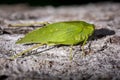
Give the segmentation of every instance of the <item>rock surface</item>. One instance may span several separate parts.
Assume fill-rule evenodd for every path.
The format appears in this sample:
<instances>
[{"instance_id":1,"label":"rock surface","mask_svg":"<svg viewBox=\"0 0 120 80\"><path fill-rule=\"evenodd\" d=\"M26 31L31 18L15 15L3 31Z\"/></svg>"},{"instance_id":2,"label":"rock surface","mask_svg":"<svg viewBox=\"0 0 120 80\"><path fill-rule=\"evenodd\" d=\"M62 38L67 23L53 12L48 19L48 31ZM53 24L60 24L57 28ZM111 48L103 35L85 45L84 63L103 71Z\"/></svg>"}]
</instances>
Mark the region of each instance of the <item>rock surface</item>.
<instances>
[{"instance_id":1,"label":"rock surface","mask_svg":"<svg viewBox=\"0 0 120 80\"><path fill-rule=\"evenodd\" d=\"M58 7L56 8L51 6L41 7L33 7L25 5L19 4L21 5L1 5L0 8L0 80L120 80L120 3L111 3L107 2L109 3L102 3L90 4L75 6L64 6ZM81 57L82 52L80 46L81 48L81 45L77 45L73 47L73 56L74 56L72 61L69 60L69 55L70 51L69 50L70 46L61 46L57 47L51 46L47 46L45 45L40 47L40 48L29 53L12 61L8 59L9 57L18 53L32 46L33 45L29 45L15 44L15 43L19 38L23 37L26 33L39 27L41 27L44 25L40 25L35 27L35 25L28 27L10 27L10 24L20 23L39 22L50 22L50 23L62 21L68 21L71 20L82 20L91 23L95 24L95 28L96 28L95 32L94 39L87 42L85 46L85 50L87 55L85 57ZM90 53L88 52L90 47ZM89 48L89 44L91 44L90 46Z\"/></svg>"}]
</instances>

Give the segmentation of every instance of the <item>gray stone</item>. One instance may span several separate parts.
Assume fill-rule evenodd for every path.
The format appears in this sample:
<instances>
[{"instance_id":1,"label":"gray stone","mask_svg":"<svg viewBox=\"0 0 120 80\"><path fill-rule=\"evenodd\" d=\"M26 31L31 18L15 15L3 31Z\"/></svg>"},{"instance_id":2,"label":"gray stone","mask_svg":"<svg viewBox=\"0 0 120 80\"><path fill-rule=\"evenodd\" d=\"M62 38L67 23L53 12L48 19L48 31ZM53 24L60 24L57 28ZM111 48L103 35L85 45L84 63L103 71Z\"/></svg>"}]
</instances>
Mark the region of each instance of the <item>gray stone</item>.
<instances>
[{"instance_id":1,"label":"gray stone","mask_svg":"<svg viewBox=\"0 0 120 80\"><path fill-rule=\"evenodd\" d=\"M7 80L120 80L120 3L111 3L107 2L109 3L99 3L82 5L72 6L61 6L56 8L51 6L41 7L33 7L25 5L1 5L0 8L0 80L4 79ZM50 22L50 23L62 21L68 21L71 20L83 20L87 22L95 24L95 32L94 39L88 41L86 45L85 46L86 55L85 57L81 57L82 52L81 49L81 44L79 45L73 46L73 50L72 52L74 56L72 61L69 60L70 48L70 46L48 46L44 45L33 51L28 53L25 55L20 57L13 60L12 61L8 59L9 57L18 53L34 45L30 45L16 44L15 43L18 39L22 37L28 32L35 29L44 26L42 25L37 26L35 25L28 27L10 27L10 24L19 23L40 22ZM89 49L90 47L91 51L89 53Z\"/></svg>"}]
</instances>

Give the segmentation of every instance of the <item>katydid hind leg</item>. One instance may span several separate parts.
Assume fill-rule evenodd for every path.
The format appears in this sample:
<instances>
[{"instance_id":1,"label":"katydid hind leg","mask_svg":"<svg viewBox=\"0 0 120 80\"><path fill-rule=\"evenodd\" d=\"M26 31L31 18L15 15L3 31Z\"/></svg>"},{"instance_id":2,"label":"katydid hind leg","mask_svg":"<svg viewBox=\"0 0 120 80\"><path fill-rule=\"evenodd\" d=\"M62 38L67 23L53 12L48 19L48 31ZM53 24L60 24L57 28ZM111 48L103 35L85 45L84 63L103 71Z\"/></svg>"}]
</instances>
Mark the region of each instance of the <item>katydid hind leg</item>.
<instances>
[{"instance_id":1,"label":"katydid hind leg","mask_svg":"<svg viewBox=\"0 0 120 80\"><path fill-rule=\"evenodd\" d=\"M20 56L21 56L26 53L33 50L34 49L39 47L43 45L44 44L38 44L34 46L23 51L17 54L12 56L11 58L10 56L10 59L14 59L19 57Z\"/></svg>"}]
</instances>

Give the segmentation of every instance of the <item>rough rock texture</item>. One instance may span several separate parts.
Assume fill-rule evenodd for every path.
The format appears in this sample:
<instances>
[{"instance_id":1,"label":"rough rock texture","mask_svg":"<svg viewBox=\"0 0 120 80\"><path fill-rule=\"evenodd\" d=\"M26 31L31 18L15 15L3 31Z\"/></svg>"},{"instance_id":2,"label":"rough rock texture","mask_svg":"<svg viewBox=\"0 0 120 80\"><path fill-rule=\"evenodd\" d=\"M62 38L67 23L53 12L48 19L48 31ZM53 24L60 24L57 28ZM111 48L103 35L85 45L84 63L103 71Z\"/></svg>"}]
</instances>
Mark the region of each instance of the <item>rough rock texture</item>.
<instances>
[{"instance_id":1,"label":"rough rock texture","mask_svg":"<svg viewBox=\"0 0 120 80\"><path fill-rule=\"evenodd\" d=\"M91 4L76 6L64 6L58 7L56 8L51 6L41 7L32 7L25 5L6 5L0 6L0 80L120 80L120 3L111 3L107 2L109 3L101 3ZM44 25L40 25L36 27L33 25L29 27L10 27L10 24L20 23L39 22L44 22L46 21L51 23L61 21L68 21L70 20L83 20L87 22L95 24L96 28L95 32L94 39L88 41L86 45L85 46L86 55L85 57L81 57L82 52L80 46L81 48L81 45L77 45L73 47L73 56L74 56L72 61L69 60L69 55L70 51L69 50L70 46L60 46L56 47L52 46L47 46L45 45L40 47L40 48L29 53L12 61L8 59L9 57L18 53L32 46L33 45L29 45L15 44L15 43L18 39L22 37L28 32L36 28L41 27Z\"/></svg>"}]
</instances>

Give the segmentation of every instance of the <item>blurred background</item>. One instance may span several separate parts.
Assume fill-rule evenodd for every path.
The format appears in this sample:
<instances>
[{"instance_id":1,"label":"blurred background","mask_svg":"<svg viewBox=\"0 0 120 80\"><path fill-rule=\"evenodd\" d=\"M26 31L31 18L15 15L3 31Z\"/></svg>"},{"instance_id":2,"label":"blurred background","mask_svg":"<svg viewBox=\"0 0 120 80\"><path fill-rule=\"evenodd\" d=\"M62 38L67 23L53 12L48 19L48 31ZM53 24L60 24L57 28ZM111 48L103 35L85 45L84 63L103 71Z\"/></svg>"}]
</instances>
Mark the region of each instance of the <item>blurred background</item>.
<instances>
[{"instance_id":1,"label":"blurred background","mask_svg":"<svg viewBox=\"0 0 120 80\"><path fill-rule=\"evenodd\" d=\"M0 4L17 4L24 3L34 6L43 6L50 5L55 6L68 5L74 5L85 4L90 3L103 2L109 2L107 1L112 2L120 2L119 0L0 0Z\"/></svg>"}]
</instances>

